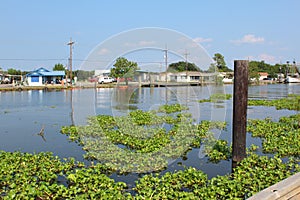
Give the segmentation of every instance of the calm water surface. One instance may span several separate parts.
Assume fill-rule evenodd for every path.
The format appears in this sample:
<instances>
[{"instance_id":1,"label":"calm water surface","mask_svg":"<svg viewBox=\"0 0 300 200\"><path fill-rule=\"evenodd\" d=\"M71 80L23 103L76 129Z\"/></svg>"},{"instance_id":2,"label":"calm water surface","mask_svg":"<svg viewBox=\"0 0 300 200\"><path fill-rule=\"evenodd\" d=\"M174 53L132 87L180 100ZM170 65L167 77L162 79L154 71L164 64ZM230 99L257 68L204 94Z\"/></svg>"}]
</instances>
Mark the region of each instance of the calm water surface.
<instances>
[{"instance_id":1,"label":"calm water surface","mask_svg":"<svg viewBox=\"0 0 300 200\"><path fill-rule=\"evenodd\" d=\"M227 86L189 87L153 88L110 88L72 90L48 91L40 90L13 92L0 92L0 150L10 151L35 152L50 151L62 158L69 157L73 157L80 161L84 161L82 156L85 152L76 143L68 141L68 137L59 133L62 126L75 125L85 125L87 117L99 114L120 115L124 115L132 109L136 109L149 110L158 108L161 105L168 103L179 103L188 106L191 113L196 122L203 120L219 120L228 122L227 129L223 131L218 131L214 134L219 138L231 141L232 99L224 102L216 103L205 103L199 104L196 100L207 98L213 93L228 93L232 94L233 88L232 84ZM181 162L185 165L195 167L202 170L207 173L209 177L226 174L231 171L231 162L227 161L222 161L216 165L208 162L206 157L199 156L199 149L195 149L188 153L188 159L183 161L180 157L166 169L171 171L183 168L176 163ZM300 84L289 85L285 84L278 84L276 85L249 86L249 98L263 98L270 99L287 97L288 94L300 94ZM272 107L248 107L248 118L256 118L263 119L267 117L277 120L282 116L295 114L295 111L279 110L279 111ZM116 179L125 181L129 178L136 179L136 175L132 174L126 177L122 176L113 175ZM247 141L248 145L253 143L260 144L260 140L247 135ZM44 127L45 133L45 140L36 134Z\"/></svg>"}]
</instances>

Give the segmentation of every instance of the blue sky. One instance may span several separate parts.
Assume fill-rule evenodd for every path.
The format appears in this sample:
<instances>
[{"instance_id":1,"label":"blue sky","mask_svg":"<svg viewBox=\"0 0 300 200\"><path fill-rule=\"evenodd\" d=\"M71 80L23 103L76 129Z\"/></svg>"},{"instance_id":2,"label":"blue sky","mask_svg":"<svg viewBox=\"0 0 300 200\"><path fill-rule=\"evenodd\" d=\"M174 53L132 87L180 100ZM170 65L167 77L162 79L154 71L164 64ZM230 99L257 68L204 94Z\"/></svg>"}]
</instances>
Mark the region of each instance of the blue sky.
<instances>
[{"instance_id":1,"label":"blue sky","mask_svg":"<svg viewBox=\"0 0 300 200\"><path fill-rule=\"evenodd\" d=\"M25 1L19 0L12 0L8 1L2 0L0 10L0 67L4 69L11 68L29 71L39 67L45 67L51 70L56 63L68 64L69 50L67 44L71 36L75 43L73 54L74 61L73 65L75 69L79 69L83 61L98 44L121 32L144 27L155 27L173 30L184 34L203 46L211 57L216 53L221 53L225 58L227 65L231 68L235 59L263 60L271 64L295 60L300 63L300 42L298 38L300 34L299 20L300 16L300 0L247 0L207 1L201 0L179 1L170 0L162 1L155 0L147 1L136 0L126 1L118 1L114 0L106 1L91 0L87 1L55 0L47 1L29 0ZM144 56L139 56L135 61L142 61Z\"/></svg>"}]
</instances>

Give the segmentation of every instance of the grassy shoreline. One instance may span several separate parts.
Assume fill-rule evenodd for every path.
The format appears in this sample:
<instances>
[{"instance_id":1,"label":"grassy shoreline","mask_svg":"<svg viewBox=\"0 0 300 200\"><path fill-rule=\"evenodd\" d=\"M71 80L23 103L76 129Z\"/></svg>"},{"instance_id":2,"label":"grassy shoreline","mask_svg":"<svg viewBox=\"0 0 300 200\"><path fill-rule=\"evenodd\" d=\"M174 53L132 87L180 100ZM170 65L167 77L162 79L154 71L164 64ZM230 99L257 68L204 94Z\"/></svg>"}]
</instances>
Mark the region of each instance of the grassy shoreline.
<instances>
[{"instance_id":1,"label":"grassy shoreline","mask_svg":"<svg viewBox=\"0 0 300 200\"><path fill-rule=\"evenodd\" d=\"M115 84L101 84L87 83L83 82L85 83L79 83L75 85L71 86L69 86L58 84L51 85L51 84L40 86L25 86L21 85L17 86L9 85L3 85L1 88L0 86L0 91L18 91L37 90L59 90L70 89L74 89L93 88L110 88L115 87Z\"/></svg>"}]
</instances>

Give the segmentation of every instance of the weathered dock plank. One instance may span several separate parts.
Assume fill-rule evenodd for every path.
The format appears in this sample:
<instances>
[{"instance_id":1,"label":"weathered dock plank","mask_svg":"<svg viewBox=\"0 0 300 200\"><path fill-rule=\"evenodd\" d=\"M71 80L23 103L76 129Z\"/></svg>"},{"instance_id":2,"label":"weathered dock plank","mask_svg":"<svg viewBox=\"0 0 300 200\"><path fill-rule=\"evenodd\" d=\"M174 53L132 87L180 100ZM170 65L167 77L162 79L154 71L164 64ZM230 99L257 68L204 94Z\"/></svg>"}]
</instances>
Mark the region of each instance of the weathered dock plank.
<instances>
[{"instance_id":1,"label":"weathered dock plank","mask_svg":"<svg viewBox=\"0 0 300 200\"><path fill-rule=\"evenodd\" d=\"M263 190L249 198L247 199L250 200L298 200L300 199L300 173L298 173L294 175Z\"/></svg>"}]
</instances>

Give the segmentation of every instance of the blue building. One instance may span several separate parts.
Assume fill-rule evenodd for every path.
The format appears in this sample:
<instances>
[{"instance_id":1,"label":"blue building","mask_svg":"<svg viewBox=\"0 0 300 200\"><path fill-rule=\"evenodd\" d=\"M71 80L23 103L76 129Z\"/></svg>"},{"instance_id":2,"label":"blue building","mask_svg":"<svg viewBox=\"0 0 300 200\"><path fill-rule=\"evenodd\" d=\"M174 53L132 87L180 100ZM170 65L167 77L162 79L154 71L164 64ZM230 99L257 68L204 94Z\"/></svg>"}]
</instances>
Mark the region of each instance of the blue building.
<instances>
[{"instance_id":1,"label":"blue building","mask_svg":"<svg viewBox=\"0 0 300 200\"><path fill-rule=\"evenodd\" d=\"M26 77L25 82L30 86L41 86L47 84L51 84L60 83L60 82L65 76L65 71L50 71L44 68L40 68L38 69L27 74L26 73Z\"/></svg>"}]
</instances>

